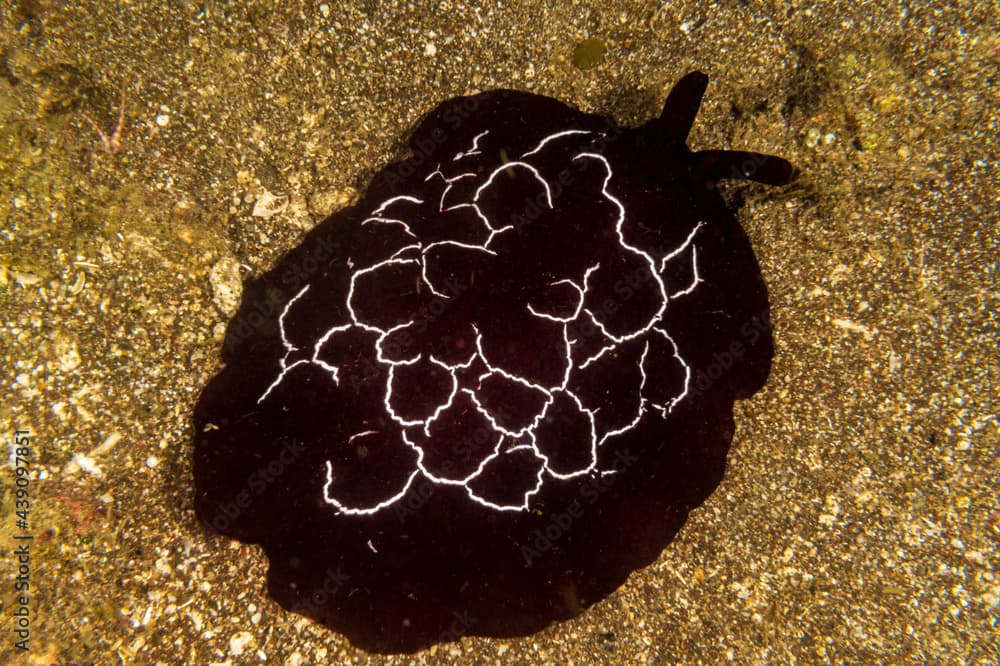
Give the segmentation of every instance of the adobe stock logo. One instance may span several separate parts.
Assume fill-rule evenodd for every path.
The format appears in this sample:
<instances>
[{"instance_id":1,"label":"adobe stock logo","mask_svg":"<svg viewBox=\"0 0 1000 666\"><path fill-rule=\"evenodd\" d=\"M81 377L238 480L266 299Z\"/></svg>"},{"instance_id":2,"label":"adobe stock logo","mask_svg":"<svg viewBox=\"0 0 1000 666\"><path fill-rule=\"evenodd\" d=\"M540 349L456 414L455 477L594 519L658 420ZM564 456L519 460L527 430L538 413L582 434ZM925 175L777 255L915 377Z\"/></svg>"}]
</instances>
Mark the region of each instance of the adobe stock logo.
<instances>
[{"instance_id":1,"label":"adobe stock logo","mask_svg":"<svg viewBox=\"0 0 1000 666\"><path fill-rule=\"evenodd\" d=\"M252 506L257 497L261 495L283 475L288 467L302 454L303 447L293 439L285 437L280 440L282 445L279 451L267 462L259 466L247 476L244 484L238 493L232 496L232 501L221 503L218 512L209 522L215 530L222 533L248 509Z\"/></svg>"},{"instance_id":2,"label":"adobe stock logo","mask_svg":"<svg viewBox=\"0 0 1000 666\"><path fill-rule=\"evenodd\" d=\"M569 532L574 523L585 515L588 506L595 504L601 496L608 492L615 484L620 475L640 460L627 449L617 452L610 471L591 476L580 489L578 496L571 501L565 510L551 515L547 525L543 528L534 530L530 535L531 541L521 546L520 551L527 567L531 566L533 561L548 551Z\"/></svg>"},{"instance_id":3,"label":"adobe stock logo","mask_svg":"<svg viewBox=\"0 0 1000 666\"><path fill-rule=\"evenodd\" d=\"M722 377L741 361L749 349L755 345L762 335L768 335L771 329L768 312L765 311L752 317L743 323L740 329L740 338L732 340L727 348L712 353L712 361L703 367L694 368L690 390L692 397L699 397L705 393Z\"/></svg>"},{"instance_id":4,"label":"adobe stock logo","mask_svg":"<svg viewBox=\"0 0 1000 666\"><path fill-rule=\"evenodd\" d=\"M342 567L338 565L337 569L327 568L322 582L311 590L307 597L292 609L296 613L310 617L321 615L323 610L327 605L344 587L350 580L350 576L343 571Z\"/></svg>"}]
</instances>

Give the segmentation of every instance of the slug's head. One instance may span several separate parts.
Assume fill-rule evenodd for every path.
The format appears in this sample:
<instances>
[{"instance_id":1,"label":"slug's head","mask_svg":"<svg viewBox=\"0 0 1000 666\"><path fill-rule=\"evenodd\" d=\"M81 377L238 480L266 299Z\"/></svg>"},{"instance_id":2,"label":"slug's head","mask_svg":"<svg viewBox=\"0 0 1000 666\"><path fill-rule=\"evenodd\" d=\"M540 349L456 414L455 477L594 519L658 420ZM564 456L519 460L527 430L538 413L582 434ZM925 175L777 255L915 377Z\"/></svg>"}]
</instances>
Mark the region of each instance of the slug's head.
<instances>
[{"instance_id":1,"label":"slug's head","mask_svg":"<svg viewBox=\"0 0 1000 666\"><path fill-rule=\"evenodd\" d=\"M647 124L643 129L653 137L653 142L660 150L673 151L682 150L690 154L694 171L701 180L708 182L729 179L749 180L770 185L785 185L792 179L793 167L789 162L779 157L752 152L740 151L708 150L693 152L686 148L687 137L695 120L709 79L703 72L695 71L686 75L672 88L665 102L661 115Z\"/></svg>"}]
</instances>

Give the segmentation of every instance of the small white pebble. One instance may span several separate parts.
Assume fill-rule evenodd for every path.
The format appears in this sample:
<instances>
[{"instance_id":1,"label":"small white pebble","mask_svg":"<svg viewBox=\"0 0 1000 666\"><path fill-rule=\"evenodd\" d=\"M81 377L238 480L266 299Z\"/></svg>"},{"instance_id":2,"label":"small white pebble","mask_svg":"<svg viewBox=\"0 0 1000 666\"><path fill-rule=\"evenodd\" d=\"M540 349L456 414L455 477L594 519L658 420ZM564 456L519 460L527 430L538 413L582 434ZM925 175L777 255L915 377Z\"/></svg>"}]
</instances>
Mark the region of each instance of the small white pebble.
<instances>
[{"instance_id":1,"label":"small white pebble","mask_svg":"<svg viewBox=\"0 0 1000 666\"><path fill-rule=\"evenodd\" d=\"M329 18L330 12L330 8L327 3L323 3L319 5L319 11L323 18Z\"/></svg>"},{"instance_id":2,"label":"small white pebble","mask_svg":"<svg viewBox=\"0 0 1000 666\"><path fill-rule=\"evenodd\" d=\"M170 121L170 116L167 114L160 114L155 117L155 123L161 127L164 127L168 125Z\"/></svg>"},{"instance_id":3,"label":"small white pebble","mask_svg":"<svg viewBox=\"0 0 1000 666\"><path fill-rule=\"evenodd\" d=\"M230 654L238 657L243 655L245 649L255 640L251 632L243 631L235 634L231 637L229 642Z\"/></svg>"},{"instance_id":4,"label":"small white pebble","mask_svg":"<svg viewBox=\"0 0 1000 666\"><path fill-rule=\"evenodd\" d=\"M242 279L240 274L238 261L233 256L224 256L214 265L209 274L209 281L212 288L214 302L221 313L229 317L235 314L242 297Z\"/></svg>"},{"instance_id":5,"label":"small white pebble","mask_svg":"<svg viewBox=\"0 0 1000 666\"><path fill-rule=\"evenodd\" d=\"M166 557L161 557L156 560L154 564L154 568L156 572L164 576L168 576L172 573L172 569Z\"/></svg>"},{"instance_id":6,"label":"small white pebble","mask_svg":"<svg viewBox=\"0 0 1000 666\"><path fill-rule=\"evenodd\" d=\"M151 469L156 467L159 463L159 459L153 455L149 455L146 459L145 463L147 467Z\"/></svg>"},{"instance_id":7,"label":"small white pebble","mask_svg":"<svg viewBox=\"0 0 1000 666\"><path fill-rule=\"evenodd\" d=\"M91 450L88 454L91 457L96 457L104 454L110 451L122 438L121 433L113 432L106 437L101 444Z\"/></svg>"},{"instance_id":8,"label":"small white pebble","mask_svg":"<svg viewBox=\"0 0 1000 666\"><path fill-rule=\"evenodd\" d=\"M200 632L203 626L203 622L201 614L193 610L189 610L186 614L188 618L192 621L196 632Z\"/></svg>"},{"instance_id":9,"label":"small white pebble","mask_svg":"<svg viewBox=\"0 0 1000 666\"><path fill-rule=\"evenodd\" d=\"M432 42L428 42L425 46L424 51L424 55L430 57L436 55L437 51L436 45Z\"/></svg>"},{"instance_id":10,"label":"small white pebble","mask_svg":"<svg viewBox=\"0 0 1000 666\"><path fill-rule=\"evenodd\" d=\"M282 213L288 208L290 198L286 195L274 195L265 189L256 202L251 213L252 216L266 218Z\"/></svg>"},{"instance_id":11,"label":"small white pebble","mask_svg":"<svg viewBox=\"0 0 1000 666\"><path fill-rule=\"evenodd\" d=\"M93 459L81 453L77 453L63 466L63 474L72 475L81 470L99 478L103 477L103 472Z\"/></svg>"}]
</instances>

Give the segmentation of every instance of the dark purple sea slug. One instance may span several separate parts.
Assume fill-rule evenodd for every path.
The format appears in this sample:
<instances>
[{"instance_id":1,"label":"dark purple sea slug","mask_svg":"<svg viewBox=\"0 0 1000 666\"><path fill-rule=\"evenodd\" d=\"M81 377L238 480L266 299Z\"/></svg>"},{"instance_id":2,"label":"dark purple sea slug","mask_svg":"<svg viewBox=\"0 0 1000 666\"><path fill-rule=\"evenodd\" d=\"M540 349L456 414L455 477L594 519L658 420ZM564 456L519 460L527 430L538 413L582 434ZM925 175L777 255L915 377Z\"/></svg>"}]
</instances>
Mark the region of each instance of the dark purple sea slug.
<instances>
[{"instance_id":1,"label":"dark purple sea slug","mask_svg":"<svg viewBox=\"0 0 1000 666\"><path fill-rule=\"evenodd\" d=\"M659 118L632 129L541 96L502 89L449 100L427 115L412 136L410 157L381 169L359 203L324 220L271 271L247 283L240 310L228 328L223 351L224 369L206 386L195 409L194 467L196 516L219 533L262 546L269 560L268 591L281 606L319 621L371 652L408 652L468 635L521 636L577 614L621 585L629 573L654 561L685 520L721 480L733 431L732 404L763 386L773 354L765 284L747 238L715 187L718 180L732 178L781 185L793 171L783 159L751 153L689 150L685 142L707 84L706 76L695 71L674 86Z\"/></svg>"}]
</instances>

